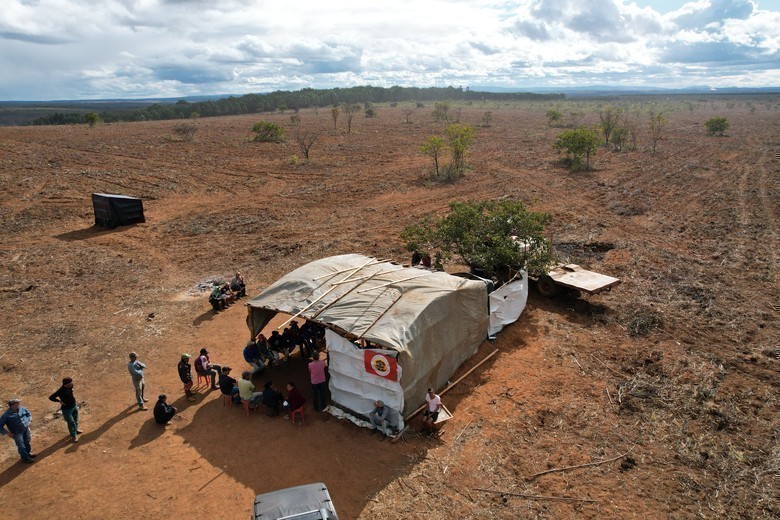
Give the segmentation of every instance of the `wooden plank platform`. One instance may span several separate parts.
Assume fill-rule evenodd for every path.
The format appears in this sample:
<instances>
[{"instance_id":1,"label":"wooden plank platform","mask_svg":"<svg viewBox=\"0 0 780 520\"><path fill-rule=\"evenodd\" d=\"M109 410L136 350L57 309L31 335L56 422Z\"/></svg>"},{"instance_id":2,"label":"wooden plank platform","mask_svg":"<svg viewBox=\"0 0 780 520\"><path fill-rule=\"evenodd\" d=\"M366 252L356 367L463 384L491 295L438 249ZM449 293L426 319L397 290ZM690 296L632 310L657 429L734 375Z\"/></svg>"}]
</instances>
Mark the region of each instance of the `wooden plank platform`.
<instances>
[{"instance_id":1,"label":"wooden plank platform","mask_svg":"<svg viewBox=\"0 0 780 520\"><path fill-rule=\"evenodd\" d=\"M576 264L565 264L552 269L547 273L553 281L559 285L581 291L590 294L596 294L622 283L620 279L587 270Z\"/></svg>"}]
</instances>

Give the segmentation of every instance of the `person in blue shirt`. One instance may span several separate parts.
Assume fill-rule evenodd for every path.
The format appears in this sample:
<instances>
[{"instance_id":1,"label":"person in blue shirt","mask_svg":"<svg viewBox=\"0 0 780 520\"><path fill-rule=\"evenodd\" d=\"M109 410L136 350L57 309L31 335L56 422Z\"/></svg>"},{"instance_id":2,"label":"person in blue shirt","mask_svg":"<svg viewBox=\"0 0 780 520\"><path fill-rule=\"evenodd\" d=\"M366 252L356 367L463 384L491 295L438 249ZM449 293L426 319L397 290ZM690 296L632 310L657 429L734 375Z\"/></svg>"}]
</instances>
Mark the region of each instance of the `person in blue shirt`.
<instances>
[{"instance_id":1,"label":"person in blue shirt","mask_svg":"<svg viewBox=\"0 0 780 520\"><path fill-rule=\"evenodd\" d=\"M250 340L246 345L243 351L243 356L245 360L253 369L251 376L253 378L263 371L264 367L260 350L256 342Z\"/></svg>"},{"instance_id":2,"label":"person in blue shirt","mask_svg":"<svg viewBox=\"0 0 780 520\"><path fill-rule=\"evenodd\" d=\"M144 397L145 383L143 371L147 366L139 360L137 354L134 352L130 352L129 357L128 370L131 376L135 390L136 398L139 410L147 410L148 408L143 404L149 400Z\"/></svg>"},{"instance_id":3,"label":"person in blue shirt","mask_svg":"<svg viewBox=\"0 0 780 520\"><path fill-rule=\"evenodd\" d=\"M31 435L29 426L32 420L31 413L25 408L21 406L19 399L12 399L8 401L9 409L4 412L0 418L0 433L8 436L14 439L22 462L27 463L31 463L35 461L36 455L31 452L31 444L30 446Z\"/></svg>"}]
</instances>

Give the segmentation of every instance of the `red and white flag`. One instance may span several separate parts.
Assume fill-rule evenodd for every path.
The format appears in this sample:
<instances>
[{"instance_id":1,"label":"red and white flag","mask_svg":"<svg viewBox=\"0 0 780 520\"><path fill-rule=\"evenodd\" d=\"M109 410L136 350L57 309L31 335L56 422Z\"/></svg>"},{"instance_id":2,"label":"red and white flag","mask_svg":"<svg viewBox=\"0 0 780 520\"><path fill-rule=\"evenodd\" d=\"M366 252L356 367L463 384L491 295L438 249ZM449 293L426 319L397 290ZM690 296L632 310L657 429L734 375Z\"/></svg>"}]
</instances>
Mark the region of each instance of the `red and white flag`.
<instances>
[{"instance_id":1,"label":"red and white flag","mask_svg":"<svg viewBox=\"0 0 780 520\"><path fill-rule=\"evenodd\" d=\"M397 370L397 360L391 356L386 354L371 350L364 350L364 361L366 371L370 373L396 382L398 377Z\"/></svg>"}]
</instances>

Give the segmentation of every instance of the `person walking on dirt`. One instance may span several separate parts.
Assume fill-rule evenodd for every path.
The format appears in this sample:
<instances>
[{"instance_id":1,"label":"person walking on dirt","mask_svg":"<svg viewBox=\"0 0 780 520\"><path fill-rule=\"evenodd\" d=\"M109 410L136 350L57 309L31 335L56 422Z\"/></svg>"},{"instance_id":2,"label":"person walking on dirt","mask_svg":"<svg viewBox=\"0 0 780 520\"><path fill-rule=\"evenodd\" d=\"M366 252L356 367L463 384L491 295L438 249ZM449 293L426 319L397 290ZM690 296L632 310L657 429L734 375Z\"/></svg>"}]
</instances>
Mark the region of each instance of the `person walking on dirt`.
<instances>
[{"instance_id":1,"label":"person walking on dirt","mask_svg":"<svg viewBox=\"0 0 780 520\"><path fill-rule=\"evenodd\" d=\"M27 463L31 463L35 462L36 454L31 453L31 444L30 446L31 435L29 426L32 420L31 413L25 408L21 406L19 399L10 399L8 402L9 408L0 417L0 433L11 437L15 442L22 462Z\"/></svg>"},{"instance_id":2,"label":"person walking on dirt","mask_svg":"<svg viewBox=\"0 0 780 520\"><path fill-rule=\"evenodd\" d=\"M62 416L66 423L73 442L78 442L78 435L82 433L78 428L78 407L73 392L73 380L69 377L62 378L62 386L55 392L49 396L49 400L60 403Z\"/></svg>"},{"instance_id":3,"label":"person walking on dirt","mask_svg":"<svg viewBox=\"0 0 780 520\"><path fill-rule=\"evenodd\" d=\"M180 362L179 362L177 367L179 376L184 386L184 390L187 400L191 402L195 401L194 392L191 390L194 384L192 378L191 367L189 360L191 356L187 353L182 353Z\"/></svg>"},{"instance_id":4,"label":"person walking on dirt","mask_svg":"<svg viewBox=\"0 0 780 520\"><path fill-rule=\"evenodd\" d=\"M135 352L131 352L129 355L128 371L130 372L135 390L136 398L139 410L148 410L144 403L149 401L144 396L145 383L143 370L147 367L145 364L138 360L138 356Z\"/></svg>"}]
</instances>

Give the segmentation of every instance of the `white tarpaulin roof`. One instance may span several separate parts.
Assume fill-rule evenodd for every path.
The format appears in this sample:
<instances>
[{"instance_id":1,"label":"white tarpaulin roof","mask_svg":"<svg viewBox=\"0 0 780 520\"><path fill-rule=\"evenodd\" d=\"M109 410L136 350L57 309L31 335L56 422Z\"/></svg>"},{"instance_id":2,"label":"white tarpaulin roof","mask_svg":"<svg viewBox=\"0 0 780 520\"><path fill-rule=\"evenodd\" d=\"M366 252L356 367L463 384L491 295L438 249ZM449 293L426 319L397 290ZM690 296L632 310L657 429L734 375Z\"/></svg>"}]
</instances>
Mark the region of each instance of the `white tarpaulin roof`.
<instances>
[{"instance_id":1,"label":"white tarpaulin roof","mask_svg":"<svg viewBox=\"0 0 780 520\"><path fill-rule=\"evenodd\" d=\"M363 338L379 345L399 352L398 361L403 370L401 385L404 391L405 409L410 411L423 402L427 387L440 388L463 362L471 356L486 337L489 325L488 296L484 282L459 278L445 273L405 267L388 262L380 262L360 254L347 254L314 261L299 268L280 279L250 301L250 323L253 333L259 332L278 311L293 315L303 310L299 316L326 324L343 335ZM367 373L365 377L377 377Z\"/></svg>"}]
</instances>

